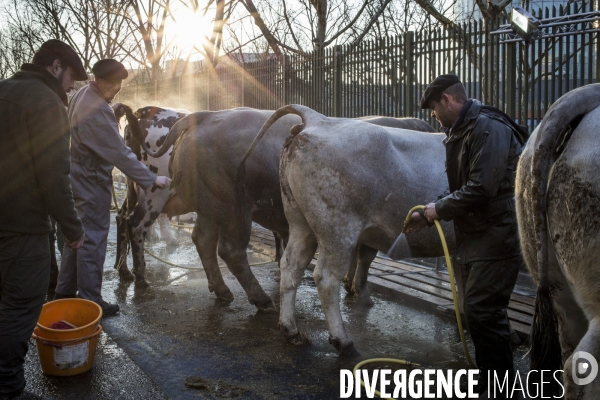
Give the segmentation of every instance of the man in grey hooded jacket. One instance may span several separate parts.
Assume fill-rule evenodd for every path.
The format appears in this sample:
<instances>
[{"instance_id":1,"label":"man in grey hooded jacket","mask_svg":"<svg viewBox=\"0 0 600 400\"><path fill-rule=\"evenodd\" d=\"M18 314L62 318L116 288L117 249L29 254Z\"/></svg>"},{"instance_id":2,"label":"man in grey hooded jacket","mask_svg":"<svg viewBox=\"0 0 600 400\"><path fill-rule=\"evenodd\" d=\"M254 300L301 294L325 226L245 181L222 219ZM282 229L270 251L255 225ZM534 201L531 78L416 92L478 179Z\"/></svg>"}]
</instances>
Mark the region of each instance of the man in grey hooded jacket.
<instances>
[{"instance_id":1,"label":"man in grey hooded jacket","mask_svg":"<svg viewBox=\"0 0 600 400\"><path fill-rule=\"evenodd\" d=\"M119 306L103 300L101 292L103 269L105 259L110 220L112 170L114 166L143 188L147 189L154 186L159 189L168 188L171 179L163 176L158 177L136 158L135 154L125 144L119 133L118 124L113 110L109 104L120 90L123 79L129 75L123 65L116 60L105 59L97 62L92 69L95 79L75 94L70 103L68 114L71 127L71 178L76 209L86 232L86 239L81 249L75 250L65 247L63 251L55 299L72 297L79 291L79 297L93 301L102 307L104 315L113 315L119 311Z\"/></svg>"}]
</instances>

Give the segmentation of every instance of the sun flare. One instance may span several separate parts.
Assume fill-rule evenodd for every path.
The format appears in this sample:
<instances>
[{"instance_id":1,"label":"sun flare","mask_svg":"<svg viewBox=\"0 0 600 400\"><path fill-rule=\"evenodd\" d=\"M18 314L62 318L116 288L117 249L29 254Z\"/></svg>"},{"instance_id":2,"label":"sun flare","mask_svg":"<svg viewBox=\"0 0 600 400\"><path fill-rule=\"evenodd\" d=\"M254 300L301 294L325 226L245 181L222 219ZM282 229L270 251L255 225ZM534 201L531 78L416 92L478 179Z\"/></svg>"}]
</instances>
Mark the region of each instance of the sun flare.
<instances>
[{"instance_id":1,"label":"sun flare","mask_svg":"<svg viewBox=\"0 0 600 400\"><path fill-rule=\"evenodd\" d=\"M205 38L210 36L212 29L212 23L210 17L202 14L200 10L193 12L193 10L184 7L172 12L174 20L172 20L170 26L167 27L167 31L172 35L173 45L178 47L185 52L191 50L195 47L200 49Z\"/></svg>"}]
</instances>

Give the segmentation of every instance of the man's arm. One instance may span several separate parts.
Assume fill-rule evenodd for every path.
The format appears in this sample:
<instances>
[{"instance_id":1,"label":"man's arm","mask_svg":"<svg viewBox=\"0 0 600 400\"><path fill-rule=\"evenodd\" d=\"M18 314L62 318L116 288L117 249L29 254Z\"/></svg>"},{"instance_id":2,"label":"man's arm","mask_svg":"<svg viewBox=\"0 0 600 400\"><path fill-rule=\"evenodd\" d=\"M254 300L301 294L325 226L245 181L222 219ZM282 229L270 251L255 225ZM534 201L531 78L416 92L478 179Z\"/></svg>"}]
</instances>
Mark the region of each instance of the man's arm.
<instances>
[{"instance_id":1,"label":"man's arm","mask_svg":"<svg viewBox=\"0 0 600 400\"><path fill-rule=\"evenodd\" d=\"M61 227L68 242L75 242L82 238L84 233L82 225L75 209L70 179L69 126L65 108L57 99L51 99L41 104L28 121L28 131L37 182L41 190L48 213L56 220Z\"/></svg>"},{"instance_id":2,"label":"man's arm","mask_svg":"<svg viewBox=\"0 0 600 400\"><path fill-rule=\"evenodd\" d=\"M435 212L441 219L451 220L458 216L466 214L476 208L486 204L489 200L497 195L502 181L506 174L512 136L512 131L505 125L497 121L486 118L480 122L481 126L475 128L471 134L469 176L468 182L459 189L451 193L447 196L435 202Z\"/></svg>"},{"instance_id":3,"label":"man's arm","mask_svg":"<svg viewBox=\"0 0 600 400\"><path fill-rule=\"evenodd\" d=\"M114 116L107 110L103 109L87 123L82 129L86 130L85 134L81 135L83 143L93 151L100 157L116 167L127 176L143 188L148 189L155 183L157 179L156 175L140 162L130 148L126 146L122 138L119 133L118 125Z\"/></svg>"}]
</instances>

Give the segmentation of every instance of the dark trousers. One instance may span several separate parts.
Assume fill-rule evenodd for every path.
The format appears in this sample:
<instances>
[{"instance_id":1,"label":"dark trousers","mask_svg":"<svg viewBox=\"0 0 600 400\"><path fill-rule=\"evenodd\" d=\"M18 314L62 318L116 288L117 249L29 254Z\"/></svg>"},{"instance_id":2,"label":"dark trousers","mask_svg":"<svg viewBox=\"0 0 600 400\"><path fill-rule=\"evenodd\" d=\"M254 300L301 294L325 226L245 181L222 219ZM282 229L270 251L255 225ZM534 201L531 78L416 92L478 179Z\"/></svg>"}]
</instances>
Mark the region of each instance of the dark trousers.
<instances>
[{"instance_id":1,"label":"dark trousers","mask_svg":"<svg viewBox=\"0 0 600 400\"><path fill-rule=\"evenodd\" d=\"M478 261L462 265L461 271L463 279L464 291L463 304L469 331L474 344L476 363L481 372L480 381L487 386L487 371L495 371L501 381L508 370L509 382L513 379L514 371L510 327L506 311L510 297L518 277L520 258L516 257L510 259Z\"/></svg>"},{"instance_id":2,"label":"dark trousers","mask_svg":"<svg viewBox=\"0 0 600 400\"><path fill-rule=\"evenodd\" d=\"M48 234L41 235L19 235L4 237L0 237L0 396L10 394L21 390L25 384L23 364L28 348L29 340L37 322L45 298L49 280L50 264L50 258L48 240Z\"/></svg>"}]
</instances>

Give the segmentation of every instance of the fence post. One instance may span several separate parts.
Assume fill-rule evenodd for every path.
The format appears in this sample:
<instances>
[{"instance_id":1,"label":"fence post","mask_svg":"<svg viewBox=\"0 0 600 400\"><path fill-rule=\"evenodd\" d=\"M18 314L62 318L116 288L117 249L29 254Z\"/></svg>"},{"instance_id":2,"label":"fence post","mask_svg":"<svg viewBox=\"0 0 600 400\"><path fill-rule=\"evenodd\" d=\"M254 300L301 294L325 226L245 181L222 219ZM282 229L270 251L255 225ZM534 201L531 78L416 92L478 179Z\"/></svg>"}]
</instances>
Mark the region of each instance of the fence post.
<instances>
[{"instance_id":1,"label":"fence post","mask_svg":"<svg viewBox=\"0 0 600 400\"><path fill-rule=\"evenodd\" d=\"M209 72L205 74L206 82L206 110L210 111L211 109L210 105L211 93L210 86L211 78L210 76L212 71L209 71Z\"/></svg>"},{"instance_id":2,"label":"fence post","mask_svg":"<svg viewBox=\"0 0 600 400\"><path fill-rule=\"evenodd\" d=\"M334 46L333 61L333 111L334 117L342 117L342 68L341 57L342 47L338 45Z\"/></svg>"},{"instance_id":3,"label":"fence post","mask_svg":"<svg viewBox=\"0 0 600 400\"><path fill-rule=\"evenodd\" d=\"M517 84L517 65L516 54L517 43L513 42L511 43L507 43L507 62L503 67L506 71L505 77L506 91L506 112L511 118L516 119L516 106ZM518 122L521 122L520 117Z\"/></svg>"},{"instance_id":4,"label":"fence post","mask_svg":"<svg viewBox=\"0 0 600 400\"><path fill-rule=\"evenodd\" d=\"M241 107L245 107L245 89L246 81L245 76L247 72L247 63L242 63L241 68L242 73L241 74Z\"/></svg>"},{"instance_id":5,"label":"fence post","mask_svg":"<svg viewBox=\"0 0 600 400\"><path fill-rule=\"evenodd\" d=\"M282 101L284 105L290 104L289 98L288 96L290 83L289 83L288 64L287 55L282 54L278 59L279 65L281 69L282 73Z\"/></svg>"},{"instance_id":6,"label":"fence post","mask_svg":"<svg viewBox=\"0 0 600 400\"><path fill-rule=\"evenodd\" d=\"M595 53L596 59L596 79L594 83L600 83L600 35L597 35L596 38L596 55ZM600 2L597 2L596 6L600 8ZM592 57L592 54L590 54L589 57ZM591 75L591 70L590 73Z\"/></svg>"},{"instance_id":7,"label":"fence post","mask_svg":"<svg viewBox=\"0 0 600 400\"><path fill-rule=\"evenodd\" d=\"M414 89L413 66L415 63L413 50L414 46L414 31L404 32L404 84L403 88L404 92L404 101L403 108L405 117L413 117L414 107Z\"/></svg>"}]
</instances>

